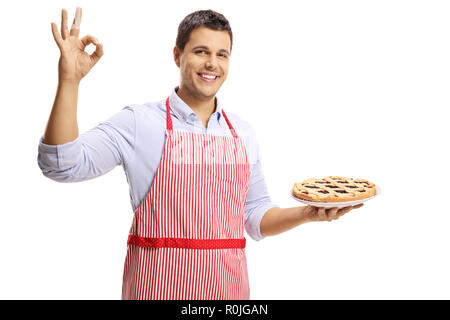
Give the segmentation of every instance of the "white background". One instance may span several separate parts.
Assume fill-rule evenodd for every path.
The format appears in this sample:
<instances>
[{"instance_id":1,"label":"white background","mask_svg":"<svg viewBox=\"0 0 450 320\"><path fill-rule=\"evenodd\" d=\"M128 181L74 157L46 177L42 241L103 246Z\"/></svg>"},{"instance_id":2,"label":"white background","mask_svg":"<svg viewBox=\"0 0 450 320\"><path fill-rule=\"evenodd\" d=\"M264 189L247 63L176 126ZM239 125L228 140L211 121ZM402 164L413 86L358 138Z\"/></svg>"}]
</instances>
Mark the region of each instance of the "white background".
<instances>
[{"instance_id":1,"label":"white background","mask_svg":"<svg viewBox=\"0 0 450 320\"><path fill-rule=\"evenodd\" d=\"M280 235L257 242L247 237L247 253L252 299L450 299L449 222L448 192L450 187L447 115L445 109L449 108L450 4L445 1L130 1L56 1L2 1L0 5L1 50L0 55L1 154L0 255L0 299L120 299L127 237L132 218L127 182L121 166L99 178L80 183L62 184L45 178L37 165L38 140L44 131L56 92L59 52L51 32L51 21L60 25L61 8L67 8L71 25L77 5L83 9L80 37L91 33L104 44L104 56L82 81L79 92L78 117L80 133L90 129L128 105L158 100L167 96L180 79L172 55L178 25L187 14L198 9L213 9L225 15L231 23L234 39L229 77L219 93L227 109L253 124L260 144L266 181L273 201L282 207L302 205L287 196L293 183L307 178L336 175L365 178L382 187L382 194L336 221L305 224Z\"/></svg>"}]
</instances>

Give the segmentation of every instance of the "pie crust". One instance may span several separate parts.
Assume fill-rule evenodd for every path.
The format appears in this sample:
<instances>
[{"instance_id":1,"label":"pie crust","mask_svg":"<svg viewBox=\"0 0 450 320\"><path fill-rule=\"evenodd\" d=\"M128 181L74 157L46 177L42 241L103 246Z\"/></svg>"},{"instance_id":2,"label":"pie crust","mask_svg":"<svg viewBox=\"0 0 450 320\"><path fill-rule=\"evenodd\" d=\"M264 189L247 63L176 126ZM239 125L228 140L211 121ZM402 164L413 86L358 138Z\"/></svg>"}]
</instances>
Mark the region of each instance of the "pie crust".
<instances>
[{"instance_id":1,"label":"pie crust","mask_svg":"<svg viewBox=\"0 0 450 320\"><path fill-rule=\"evenodd\" d=\"M330 176L320 179L313 178L294 183L292 191L293 195L303 200L321 202L343 202L364 199L375 195L376 189L375 184L363 179L358 179L336 176Z\"/></svg>"}]
</instances>

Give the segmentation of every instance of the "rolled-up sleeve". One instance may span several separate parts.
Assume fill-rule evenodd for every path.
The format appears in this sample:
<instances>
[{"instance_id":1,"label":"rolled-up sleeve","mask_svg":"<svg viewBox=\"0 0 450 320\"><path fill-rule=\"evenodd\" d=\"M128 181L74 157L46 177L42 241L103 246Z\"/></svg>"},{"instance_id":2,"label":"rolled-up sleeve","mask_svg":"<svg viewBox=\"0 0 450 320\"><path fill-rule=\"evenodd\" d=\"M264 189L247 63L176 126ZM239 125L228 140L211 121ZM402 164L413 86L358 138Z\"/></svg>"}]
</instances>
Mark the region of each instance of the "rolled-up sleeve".
<instances>
[{"instance_id":1,"label":"rolled-up sleeve","mask_svg":"<svg viewBox=\"0 0 450 320\"><path fill-rule=\"evenodd\" d=\"M121 111L89 131L81 134L73 141L58 145L50 145L43 143L43 136L41 136L39 141L37 162L44 176L59 182L77 182L95 178L108 172L118 165L123 165L133 157L135 147L136 121L134 111L132 107L128 106Z\"/></svg>"},{"instance_id":2,"label":"rolled-up sleeve","mask_svg":"<svg viewBox=\"0 0 450 320\"><path fill-rule=\"evenodd\" d=\"M260 160L256 164L251 166L251 173L250 184L245 207L245 229L252 239L259 241L265 238L260 231L260 223L265 213L270 209L274 207L280 207L272 202L268 193L261 167Z\"/></svg>"},{"instance_id":3,"label":"rolled-up sleeve","mask_svg":"<svg viewBox=\"0 0 450 320\"><path fill-rule=\"evenodd\" d=\"M278 205L272 202L267 189L261 165L261 157L258 144L253 130L249 125L249 131L250 133L248 145L249 153L256 157L256 163L254 159L250 159L251 167L250 183L245 206L245 227L246 231L252 239L258 241L265 238L260 231L260 223L265 213L270 209L274 207L279 207Z\"/></svg>"}]
</instances>

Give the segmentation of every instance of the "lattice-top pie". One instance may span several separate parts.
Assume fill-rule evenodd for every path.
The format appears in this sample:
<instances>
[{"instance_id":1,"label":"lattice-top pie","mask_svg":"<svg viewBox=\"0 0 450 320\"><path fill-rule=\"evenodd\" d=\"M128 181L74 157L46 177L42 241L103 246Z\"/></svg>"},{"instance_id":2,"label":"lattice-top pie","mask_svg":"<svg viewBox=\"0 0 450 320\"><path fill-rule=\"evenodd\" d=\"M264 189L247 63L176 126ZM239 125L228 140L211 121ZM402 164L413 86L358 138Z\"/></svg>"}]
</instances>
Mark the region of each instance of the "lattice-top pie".
<instances>
[{"instance_id":1,"label":"lattice-top pie","mask_svg":"<svg viewBox=\"0 0 450 320\"><path fill-rule=\"evenodd\" d=\"M367 198L375 195L375 184L363 179L357 179L335 176L330 176L320 179L312 178L304 181L295 183L292 191L294 196L304 200L322 202L341 202L357 200Z\"/></svg>"}]
</instances>

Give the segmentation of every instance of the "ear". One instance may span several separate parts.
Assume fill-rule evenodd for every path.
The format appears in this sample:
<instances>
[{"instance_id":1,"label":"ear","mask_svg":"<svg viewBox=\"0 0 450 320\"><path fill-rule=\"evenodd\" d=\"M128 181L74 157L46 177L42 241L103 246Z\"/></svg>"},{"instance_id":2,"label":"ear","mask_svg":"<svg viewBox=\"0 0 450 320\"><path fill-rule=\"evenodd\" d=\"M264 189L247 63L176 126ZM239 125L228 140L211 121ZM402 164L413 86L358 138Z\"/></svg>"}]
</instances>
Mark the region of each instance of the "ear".
<instances>
[{"instance_id":1,"label":"ear","mask_svg":"<svg viewBox=\"0 0 450 320\"><path fill-rule=\"evenodd\" d=\"M174 59L175 62L178 67L179 69L180 67L180 63L181 53L178 47L176 45L173 49L173 53Z\"/></svg>"}]
</instances>

